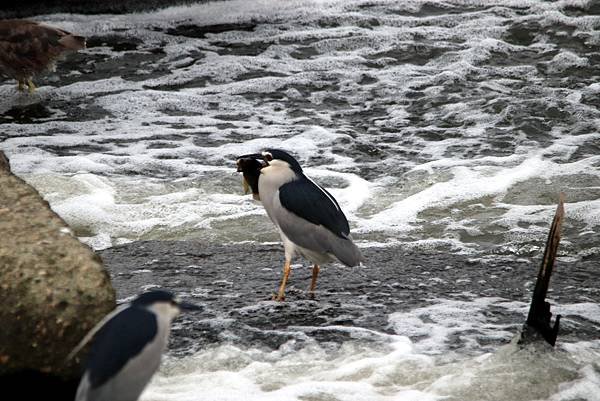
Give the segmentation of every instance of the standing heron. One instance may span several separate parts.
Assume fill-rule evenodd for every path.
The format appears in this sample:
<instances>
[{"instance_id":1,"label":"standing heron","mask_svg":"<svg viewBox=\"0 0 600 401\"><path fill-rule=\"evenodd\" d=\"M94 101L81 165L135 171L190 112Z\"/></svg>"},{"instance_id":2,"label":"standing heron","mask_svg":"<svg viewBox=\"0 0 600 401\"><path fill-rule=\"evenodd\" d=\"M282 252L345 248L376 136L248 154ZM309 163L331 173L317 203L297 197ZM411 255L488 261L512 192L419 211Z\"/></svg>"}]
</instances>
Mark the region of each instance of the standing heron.
<instances>
[{"instance_id":1,"label":"standing heron","mask_svg":"<svg viewBox=\"0 0 600 401\"><path fill-rule=\"evenodd\" d=\"M74 35L67 31L29 20L0 20L0 74L18 80L18 90L24 90L26 86L31 94L36 88L32 80L34 76L48 70L53 70L57 59L65 52L74 51L85 48L85 38Z\"/></svg>"},{"instance_id":2,"label":"standing heron","mask_svg":"<svg viewBox=\"0 0 600 401\"><path fill-rule=\"evenodd\" d=\"M244 155L237 158L237 171L243 173L245 190L251 190L254 198L261 201L269 217L278 229L284 246L285 254L285 261L282 278L278 293L274 299L281 301L285 299L285 288L291 270L290 266L294 253L299 253L313 263L312 278L309 292L313 298L320 266L337 258L341 262L348 266L358 266L364 259L350 236L349 224L338 203L332 195L304 174L302 168L296 159L286 152L278 149L269 149L261 153Z\"/></svg>"},{"instance_id":3,"label":"standing heron","mask_svg":"<svg viewBox=\"0 0 600 401\"><path fill-rule=\"evenodd\" d=\"M171 292L155 290L140 295L129 304L115 309L96 325L68 357L71 358L92 339L92 342L85 369L76 394L76 401L136 401L159 366L162 354L167 346L171 321L183 310L196 310L201 308L195 305L177 301Z\"/></svg>"}]
</instances>

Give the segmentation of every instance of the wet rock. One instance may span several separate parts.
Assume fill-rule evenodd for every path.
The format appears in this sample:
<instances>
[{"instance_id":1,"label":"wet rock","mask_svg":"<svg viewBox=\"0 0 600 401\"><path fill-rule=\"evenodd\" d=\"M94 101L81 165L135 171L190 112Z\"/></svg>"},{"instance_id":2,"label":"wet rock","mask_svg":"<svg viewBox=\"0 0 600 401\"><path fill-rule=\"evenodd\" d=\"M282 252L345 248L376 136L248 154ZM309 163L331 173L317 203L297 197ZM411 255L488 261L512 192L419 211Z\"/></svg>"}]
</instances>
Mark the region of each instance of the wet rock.
<instances>
[{"instance_id":1,"label":"wet rock","mask_svg":"<svg viewBox=\"0 0 600 401\"><path fill-rule=\"evenodd\" d=\"M300 347L312 341L333 346L345 342L353 333L349 328L362 328L378 333L363 340L378 341L381 334L396 334L388 316L395 312L406 313L437 304L442 299L460 302L487 296L526 304L531 298L531 289L526 284L536 272L532 267L539 262L539 257L507 257L493 256L482 258L423 249L416 250L402 247L362 248L367 266L351 268L338 264L328 264L322 269L317 286L316 300L310 299L308 292L311 276L311 266L300 258L295 259L286 293L286 302L280 303L270 300L281 279L283 263L283 247L279 244L242 244L214 245L193 241L138 241L98 252L112 277L119 299L126 299L154 286L171 290L204 306L203 311L180 317L170 339L170 352L175 355L187 355L197 350L225 342L245 347L276 349L291 339ZM566 304L600 301L600 292L573 291L573 288L592 288L598 265L593 261L563 261L554 276L552 297ZM509 341L519 330L526 316L498 306L490 306L489 313L494 316L494 322L507 330L492 339L481 340L483 349L490 352ZM561 341L597 339L598 324L587 320L573 325L567 315L560 335ZM455 349L468 348L468 337L457 335L451 338ZM413 341L420 340L416 333Z\"/></svg>"},{"instance_id":2,"label":"wet rock","mask_svg":"<svg viewBox=\"0 0 600 401\"><path fill-rule=\"evenodd\" d=\"M216 34L233 31L245 31L249 32L254 30L257 24L253 23L233 23L231 24L219 24L204 26L200 26L189 24L183 24L171 29L167 29L166 33L171 35L182 36L197 38L205 38L207 34Z\"/></svg>"},{"instance_id":3,"label":"wet rock","mask_svg":"<svg viewBox=\"0 0 600 401\"><path fill-rule=\"evenodd\" d=\"M15 377L19 372L40 373L70 381L79 376L78 360L65 364L65 357L94 325L115 306L115 293L107 273L98 257L90 249L75 238L64 221L51 210L48 205L32 187L3 167L4 155L0 153L0 230L2 237L0 244L0 291L2 298L0 305L0 321L2 325L0 332L0 378Z\"/></svg>"}]
</instances>

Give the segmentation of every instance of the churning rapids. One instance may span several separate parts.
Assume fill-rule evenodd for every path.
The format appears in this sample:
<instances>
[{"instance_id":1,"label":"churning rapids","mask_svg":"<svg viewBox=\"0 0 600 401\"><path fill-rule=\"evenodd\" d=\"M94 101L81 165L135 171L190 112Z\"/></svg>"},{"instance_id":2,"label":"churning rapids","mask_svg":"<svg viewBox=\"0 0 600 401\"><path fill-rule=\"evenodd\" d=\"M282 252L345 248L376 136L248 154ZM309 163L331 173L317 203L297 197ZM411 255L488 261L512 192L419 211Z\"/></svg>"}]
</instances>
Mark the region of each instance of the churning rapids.
<instances>
[{"instance_id":1,"label":"churning rapids","mask_svg":"<svg viewBox=\"0 0 600 401\"><path fill-rule=\"evenodd\" d=\"M204 311L177 321L169 355L142 398L146 401L227 400L319 401L380 400L600 400L600 290L597 286L600 252L600 4L586 1L312 1L245 1L239 0L175 7L147 13L116 15L50 14L34 18L88 37L88 48L60 62L56 72L36 81L40 88L34 95L18 93L14 82L0 81L0 147L9 156L13 171L38 189L81 239L101 252L122 300L153 286L169 287L205 305ZM277 146L294 152L310 175L331 190L348 216L354 237L369 261L363 268L325 267L314 302L306 297L310 271L297 259L287 301L282 305L268 300L280 277L283 257L278 235L261 207L242 193L241 178L235 172L235 156ZM563 319L556 350L518 349L509 342L524 320L547 232L560 190L566 194L563 236L549 300Z\"/></svg>"}]
</instances>

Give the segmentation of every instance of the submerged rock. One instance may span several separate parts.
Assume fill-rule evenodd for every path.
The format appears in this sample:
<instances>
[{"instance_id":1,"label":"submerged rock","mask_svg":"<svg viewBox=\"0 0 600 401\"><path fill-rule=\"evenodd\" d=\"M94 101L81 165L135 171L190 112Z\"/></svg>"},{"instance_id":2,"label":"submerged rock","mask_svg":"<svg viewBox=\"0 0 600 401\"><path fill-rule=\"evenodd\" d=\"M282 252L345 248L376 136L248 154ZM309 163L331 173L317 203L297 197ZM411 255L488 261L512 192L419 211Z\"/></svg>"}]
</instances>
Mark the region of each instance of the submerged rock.
<instances>
[{"instance_id":1,"label":"submerged rock","mask_svg":"<svg viewBox=\"0 0 600 401\"><path fill-rule=\"evenodd\" d=\"M109 277L100 260L93 251L74 237L65 222L51 210L35 189L11 173L0 151L0 230L2 237L0 244L0 292L2 296L0 306L0 321L2 325L0 332L0 377L12 377L20 372L39 372L68 380L79 376L78 360L65 363L65 358L87 332L107 313L115 307L115 293Z\"/></svg>"}]
</instances>

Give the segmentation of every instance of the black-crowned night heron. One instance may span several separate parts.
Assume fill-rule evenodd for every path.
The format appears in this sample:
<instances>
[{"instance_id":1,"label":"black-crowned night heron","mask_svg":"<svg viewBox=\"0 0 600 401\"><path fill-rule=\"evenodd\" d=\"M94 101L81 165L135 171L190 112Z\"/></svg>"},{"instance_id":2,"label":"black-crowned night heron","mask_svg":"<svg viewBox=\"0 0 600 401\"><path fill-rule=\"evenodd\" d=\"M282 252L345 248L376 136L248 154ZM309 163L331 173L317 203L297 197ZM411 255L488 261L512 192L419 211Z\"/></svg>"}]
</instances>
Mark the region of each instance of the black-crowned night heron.
<instances>
[{"instance_id":1,"label":"black-crowned night heron","mask_svg":"<svg viewBox=\"0 0 600 401\"><path fill-rule=\"evenodd\" d=\"M171 321L183 310L195 310L201 308L193 304L178 302L169 291L155 290L140 295L129 304L117 308L96 325L68 357L74 356L87 342L92 341L85 369L76 394L76 401L136 401L159 366L162 354L167 346Z\"/></svg>"},{"instance_id":2,"label":"black-crowned night heron","mask_svg":"<svg viewBox=\"0 0 600 401\"><path fill-rule=\"evenodd\" d=\"M285 261L283 275L277 296L273 298L280 301L285 299L285 288L291 270L290 266L293 255L297 252L313 263L312 277L309 295L313 296L320 268L319 266L336 258L347 266L358 266L363 260L362 255L350 236L349 224L338 203L331 194L304 174L302 168L296 159L286 152L278 149L268 149L261 153L244 155L237 158L237 171L243 173L246 193L250 188L255 199L261 201L268 215L278 229L283 242L285 253Z\"/></svg>"},{"instance_id":3,"label":"black-crowned night heron","mask_svg":"<svg viewBox=\"0 0 600 401\"><path fill-rule=\"evenodd\" d=\"M23 91L26 85L31 93L36 89L32 81L34 76L48 69L53 70L55 61L65 52L85 48L85 38L74 35L66 31L36 22L25 20L0 20L0 74L18 80L18 89Z\"/></svg>"}]
</instances>

